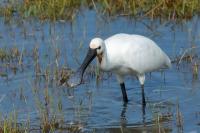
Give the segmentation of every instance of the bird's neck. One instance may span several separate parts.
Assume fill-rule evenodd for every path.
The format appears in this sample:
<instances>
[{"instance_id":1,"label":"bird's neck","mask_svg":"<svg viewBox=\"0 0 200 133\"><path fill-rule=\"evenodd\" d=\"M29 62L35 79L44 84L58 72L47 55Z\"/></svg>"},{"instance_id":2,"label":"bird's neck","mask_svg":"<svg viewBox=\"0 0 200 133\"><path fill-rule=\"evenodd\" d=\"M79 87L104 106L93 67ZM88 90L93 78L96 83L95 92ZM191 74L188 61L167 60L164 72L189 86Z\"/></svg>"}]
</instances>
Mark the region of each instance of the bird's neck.
<instances>
[{"instance_id":1,"label":"bird's neck","mask_svg":"<svg viewBox=\"0 0 200 133\"><path fill-rule=\"evenodd\" d=\"M102 62L103 57L103 53L101 53L97 55L97 59L99 64L103 63Z\"/></svg>"},{"instance_id":2,"label":"bird's neck","mask_svg":"<svg viewBox=\"0 0 200 133\"><path fill-rule=\"evenodd\" d=\"M108 65L107 67L108 63L107 52L105 48L104 52L98 55L97 56L97 63L101 70L107 71Z\"/></svg>"}]
</instances>

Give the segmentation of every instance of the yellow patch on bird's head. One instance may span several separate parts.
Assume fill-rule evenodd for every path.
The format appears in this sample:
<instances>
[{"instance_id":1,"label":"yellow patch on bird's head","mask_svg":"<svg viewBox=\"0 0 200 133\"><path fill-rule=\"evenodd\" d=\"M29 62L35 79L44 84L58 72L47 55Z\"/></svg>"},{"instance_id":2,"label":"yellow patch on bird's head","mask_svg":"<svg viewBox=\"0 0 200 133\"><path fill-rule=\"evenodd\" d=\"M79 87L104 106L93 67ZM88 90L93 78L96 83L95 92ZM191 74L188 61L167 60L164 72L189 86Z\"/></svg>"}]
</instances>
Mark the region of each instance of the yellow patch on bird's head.
<instances>
[{"instance_id":1,"label":"yellow patch on bird's head","mask_svg":"<svg viewBox=\"0 0 200 133\"><path fill-rule=\"evenodd\" d=\"M102 52L101 54L98 54L97 57L100 64L101 64L103 56Z\"/></svg>"}]
</instances>

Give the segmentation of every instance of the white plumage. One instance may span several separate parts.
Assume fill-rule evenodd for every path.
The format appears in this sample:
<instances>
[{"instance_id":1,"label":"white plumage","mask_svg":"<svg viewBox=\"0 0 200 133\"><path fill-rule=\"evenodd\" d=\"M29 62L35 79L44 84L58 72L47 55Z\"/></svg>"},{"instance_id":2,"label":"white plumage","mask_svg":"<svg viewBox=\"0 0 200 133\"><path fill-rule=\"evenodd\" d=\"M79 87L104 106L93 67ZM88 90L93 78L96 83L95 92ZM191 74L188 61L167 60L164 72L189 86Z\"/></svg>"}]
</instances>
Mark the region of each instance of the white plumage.
<instances>
[{"instance_id":1,"label":"white plumage","mask_svg":"<svg viewBox=\"0 0 200 133\"><path fill-rule=\"evenodd\" d=\"M117 74L119 82L122 83L123 76L128 75L133 75L137 76L140 81L140 84L144 84L143 78L145 73L150 72L164 68L167 68L171 66L171 62L169 58L153 41L146 37L139 35L120 34L116 34L116 35L110 37L103 42L105 42L105 46L104 55L101 64L99 63L101 69L105 71L112 71Z\"/></svg>"},{"instance_id":2,"label":"white plumage","mask_svg":"<svg viewBox=\"0 0 200 133\"><path fill-rule=\"evenodd\" d=\"M145 99L144 92L145 72L146 73L154 71L165 68L169 68L171 66L171 62L168 56L157 46L155 42L148 38L140 35L128 34L120 33L122 34L117 34L110 37L103 41L101 38L96 38L92 39L90 43L89 48L87 55L84 60L82 65L71 79L73 79L79 75L78 83L68 83L72 86L76 85L81 83L83 76L85 70L92 60L97 56L97 62L101 70L106 71L110 71L116 74L119 83L121 87L124 102L128 102L128 100L125 88L124 80L124 76L128 75L132 75L137 76L140 82L142 90L142 95L143 105L146 105ZM69 80L70 82L73 80Z\"/></svg>"}]
</instances>

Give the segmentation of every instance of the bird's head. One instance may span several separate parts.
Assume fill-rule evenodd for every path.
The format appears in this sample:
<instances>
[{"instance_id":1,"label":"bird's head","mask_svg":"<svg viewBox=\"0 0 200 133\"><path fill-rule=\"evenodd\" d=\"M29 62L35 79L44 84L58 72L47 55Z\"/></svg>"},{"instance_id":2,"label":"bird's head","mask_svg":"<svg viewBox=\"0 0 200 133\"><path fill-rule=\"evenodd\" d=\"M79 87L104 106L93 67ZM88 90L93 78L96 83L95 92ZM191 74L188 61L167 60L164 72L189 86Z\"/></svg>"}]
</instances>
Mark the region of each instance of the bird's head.
<instances>
[{"instance_id":1,"label":"bird's head","mask_svg":"<svg viewBox=\"0 0 200 133\"><path fill-rule=\"evenodd\" d=\"M96 38L92 39L89 46L90 48L91 49L95 51L96 51L96 55L98 59L99 64L101 64L103 56L103 54L105 47L104 41L100 38Z\"/></svg>"},{"instance_id":2,"label":"bird's head","mask_svg":"<svg viewBox=\"0 0 200 133\"><path fill-rule=\"evenodd\" d=\"M105 45L104 41L100 38L96 38L92 39L89 45L89 48L86 56L83 62L80 67L72 78L69 79L73 79L72 82L77 82L75 83L71 83L70 87L71 85L72 87L77 85L81 83L82 81L83 75L85 71L85 70L87 67L92 61L95 57L97 57L99 62L100 63L101 63L103 55L104 49L105 49ZM77 78L77 77L81 77L79 78ZM75 79L74 77L75 77L76 77Z\"/></svg>"},{"instance_id":3,"label":"bird's head","mask_svg":"<svg viewBox=\"0 0 200 133\"><path fill-rule=\"evenodd\" d=\"M89 44L90 49L95 50L97 55L102 54L104 50L105 44L104 46L104 41L100 38L95 38L91 40L90 45Z\"/></svg>"}]
</instances>

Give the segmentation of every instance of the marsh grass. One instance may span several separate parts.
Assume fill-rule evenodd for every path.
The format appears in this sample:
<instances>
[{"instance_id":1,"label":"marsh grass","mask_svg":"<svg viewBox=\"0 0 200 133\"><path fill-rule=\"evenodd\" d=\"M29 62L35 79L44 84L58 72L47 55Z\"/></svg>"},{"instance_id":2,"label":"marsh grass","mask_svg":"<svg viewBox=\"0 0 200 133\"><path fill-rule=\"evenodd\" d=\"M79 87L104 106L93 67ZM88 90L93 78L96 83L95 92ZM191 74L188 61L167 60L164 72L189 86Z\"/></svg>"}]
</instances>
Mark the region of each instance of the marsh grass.
<instances>
[{"instance_id":1,"label":"marsh grass","mask_svg":"<svg viewBox=\"0 0 200 133\"><path fill-rule=\"evenodd\" d=\"M34 97L35 103L38 113L39 118L38 123L39 125L31 127L31 122L29 116L27 118L26 122L19 122L18 115L18 114L15 110L12 112L6 115L4 114L0 114L0 132L3 133L19 133L40 132L46 133L53 132L69 132L74 133L81 132L83 125L79 123L72 123L74 124L69 123L65 123L64 117L64 113L62 116L58 115L63 113L62 106L62 101L58 100L56 100L50 92L49 88L44 88L42 93L44 93L42 95L38 93L41 93L41 87L39 91L38 89L40 88L33 88ZM83 110L82 100L80 103L76 105L77 107L77 112L76 110L77 115L80 115L81 113L85 113Z\"/></svg>"},{"instance_id":2,"label":"marsh grass","mask_svg":"<svg viewBox=\"0 0 200 133\"><path fill-rule=\"evenodd\" d=\"M164 133L165 132L165 128L164 124L168 121L171 121L172 119L172 115L170 114L167 115L163 114L159 114L159 113L155 115L154 118L155 127L156 127L158 133Z\"/></svg>"},{"instance_id":3,"label":"marsh grass","mask_svg":"<svg viewBox=\"0 0 200 133\"><path fill-rule=\"evenodd\" d=\"M192 78L196 80L198 79L199 75L200 58L197 54L192 53L190 53L186 54L184 57L183 56L181 60L179 57L179 60L177 64L178 69L184 69L183 65L184 67L185 63L188 67L186 68L190 70L188 71L191 71Z\"/></svg>"},{"instance_id":4,"label":"marsh grass","mask_svg":"<svg viewBox=\"0 0 200 133\"><path fill-rule=\"evenodd\" d=\"M82 126L79 124L74 124L74 125L67 123L65 123L63 106L61 97L56 97L56 95L54 95L55 91L56 90L52 90L52 88L49 88L49 83L50 85L51 80L49 80L51 76L50 74L46 74L46 76L41 79L41 77L38 81L37 79L36 82L45 82L45 83L41 85L40 83L34 83L35 85L36 86L32 89L33 91L35 102L37 112L38 110L39 121L40 123L38 128L34 130L45 132L43 133L50 132L61 131L66 132L70 132L75 133L80 131ZM81 104L77 104L76 107L78 109L77 113L82 113L81 106L82 108ZM43 87L45 88L40 88ZM34 129L29 129L32 130Z\"/></svg>"},{"instance_id":5,"label":"marsh grass","mask_svg":"<svg viewBox=\"0 0 200 133\"><path fill-rule=\"evenodd\" d=\"M22 72L25 66L23 62L23 56L25 53L24 51L20 51L17 47L13 46L14 47L8 48L9 47L0 48L0 61L1 63L0 68L1 70L0 75L1 77L5 77L8 78L8 74L10 71L14 74L15 74L19 71L21 71Z\"/></svg>"},{"instance_id":6,"label":"marsh grass","mask_svg":"<svg viewBox=\"0 0 200 133\"><path fill-rule=\"evenodd\" d=\"M1 119L0 126L0 132L3 133L12 133L10 132L15 133L22 133L27 132L27 130L28 126L27 125L25 129L25 125L23 125L19 123L18 124L17 112L14 111L12 112L6 116L4 116L6 115L2 116L2 113L0 119Z\"/></svg>"},{"instance_id":7,"label":"marsh grass","mask_svg":"<svg viewBox=\"0 0 200 133\"><path fill-rule=\"evenodd\" d=\"M38 121L39 127L32 127L30 123L34 122L29 119L31 118L27 118L27 123L19 123L17 116L17 113L8 116L2 115L2 119L1 117L0 120L2 123L0 126L0 132L8 133L10 132L17 133L34 131L43 132L53 132L57 131L70 132L80 132L83 127L81 117L83 115L88 116L91 111L92 99L92 93L88 93L85 98L81 99L73 105L75 109L74 112L77 119L77 123L69 124L71 123L65 123L63 106L62 97L56 97L53 93L54 89L61 89L59 84L57 84L59 79L63 77L63 82L67 81L69 77L73 72L70 68L60 65L59 62L60 54L58 49L55 49L55 55L52 56L52 60L43 67L40 64L43 56L39 52L39 45L34 46L28 53L15 47L7 48L9 47L0 48L1 69L2 77L4 72L7 77L10 73L10 71L13 71L13 66L16 67L16 72L12 72L16 74L18 71L22 69L21 66L25 68L28 64L25 63L31 63L32 68L27 68L33 70L33 80L29 87L32 87L32 92L34 103L35 109L37 113L38 117ZM92 65L86 70L86 78L95 78L100 81L105 76L101 74L96 66ZM19 96L20 100L24 100L27 104L26 94L24 92L25 88L19 88ZM30 58L31 62L26 62ZM86 105L85 103L90 103Z\"/></svg>"},{"instance_id":8,"label":"marsh grass","mask_svg":"<svg viewBox=\"0 0 200 133\"><path fill-rule=\"evenodd\" d=\"M39 132L53 132L59 130L69 132L76 132L80 131L82 126L77 124L72 125L63 123L64 122L64 118L63 107L61 98L57 99L53 94L52 89L48 88L54 86L55 88L59 88L58 84L58 80L62 73L62 71L65 71L66 81L69 76L71 72L70 69L60 68L58 62L59 64L59 50L55 48L55 56L53 57L54 61L53 65L46 64L46 67L41 67L40 62L42 57L39 53L39 48L37 45L27 53L25 51L21 50L16 47L8 47L0 48L0 52L1 72L0 74L2 78L4 77L8 78L8 75L12 72L15 74L24 67L31 65L25 63L31 63L34 75L34 79L33 84L30 84L32 88L32 93L34 97L36 110L38 112L39 122L38 120L39 127L36 128L31 126L32 121L27 117L28 123L19 123L17 116L17 112L15 111L8 115L2 114L0 116L0 132L5 133L17 133L34 131L35 130ZM26 103L26 97L24 93L24 89L20 87L19 91L19 95L20 101L24 99ZM81 106L77 113L82 113ZM26 62L30 58L31 62ZM63 114L61 117L60 114Z\"/></svg>"},{"instance_id":9,"label":"marsh grass","mask_svg":"<svg viewBox=\"0 0 200 133\"><path fill-rule=\"evenodd\" d=\"M118 16L141 17L149 17L153 19L158 17L172 20L181 19L189 19L200 12L200 2L197 0L139 0L128 0L130 1L124 0L81 0L83 1L77 0L22 0L24 1L18 0L11 1L13 2L8 1L7 4L3 4L1 7L0 12L1 15L7 18L11 17L15 14L23 18L31 17L35 17L45 21L46 19L53 20L73 20L79 12L84 9L93 9L99 14L106 16Z\"/></svg>"},{"instance_id":10,"label":"marsh grass","mask_svg":"<svg viewBox=\"0 0 200 133\"><path fill-rule=\"evenodd\" d=\"M180 109L179 103L177 103L176 108L176 123L178 130L178 132L182 133L183 131L184 119Z\"/></svg>"}]
</instances>

